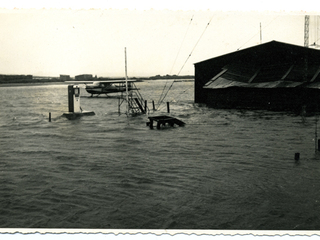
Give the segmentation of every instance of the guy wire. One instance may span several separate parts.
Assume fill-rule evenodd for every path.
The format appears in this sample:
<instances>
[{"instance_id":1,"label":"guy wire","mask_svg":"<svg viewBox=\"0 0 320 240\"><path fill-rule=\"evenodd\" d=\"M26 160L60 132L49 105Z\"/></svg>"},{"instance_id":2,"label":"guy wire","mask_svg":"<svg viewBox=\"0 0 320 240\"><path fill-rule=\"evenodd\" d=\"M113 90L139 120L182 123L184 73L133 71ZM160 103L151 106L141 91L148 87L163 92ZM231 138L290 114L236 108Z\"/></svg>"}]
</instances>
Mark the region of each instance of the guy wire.
<instances>
[{"instance_id":1,"label":"guy wire","mask_svg":"<svg viewBox=\"0 0 320 240\"><path fill-rule=\"evenodd\" d=\"M180 74L180 73L191 56L196 47L200 41L205 32L209 25L213 17L213 15L207 24L204 30L200 36L198 40L194 46L192 50L188 56L186 60L182 66L180 70L177 75L178 77ZM161 96L160 98L157 110L158 110L160 106L164 100L168 93L172 87L172 86L174 83L174 81L173 81L167 91L163 98L161 100ZM162 94L161 95L162 97Z\"/></svg>"},{"instance_id":2,"label":"guy wire","mask_svg":"<svg viewBox=\"0 0 320 240\"><path fill-rule=\"evenodd\" d=\"M180 45L180 47L177 54L171 69L170 72L171 75L174 66L179 54L182 47L184 41L188 32L190 26L193 19L194 15L192 16L186 31L182 41ZM161 99L165 89L168 81L166 81L165 85L162 91L157 104L159 107Z\"/></svg>"}]
</instances>

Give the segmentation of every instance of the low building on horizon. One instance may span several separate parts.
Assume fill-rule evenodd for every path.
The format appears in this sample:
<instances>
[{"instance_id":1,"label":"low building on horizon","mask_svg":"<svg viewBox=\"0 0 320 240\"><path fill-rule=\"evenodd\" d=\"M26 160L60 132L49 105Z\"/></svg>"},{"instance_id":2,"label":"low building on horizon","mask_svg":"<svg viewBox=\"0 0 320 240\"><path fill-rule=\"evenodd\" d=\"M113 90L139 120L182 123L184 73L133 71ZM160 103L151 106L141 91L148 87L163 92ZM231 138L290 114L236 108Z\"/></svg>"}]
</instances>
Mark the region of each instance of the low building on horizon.
<instances>
[{"instance_id":1,"label":"low building on horizon","mask_svg":"<svg viewBox=\"0 0 320 240\"><path fill-rule=\"evenodd\" d=\"M70 75L66 75L60 74L60 80L65 81L69 81L70 79Z\"/></svg>"},{"instance_id":2,"label":"low building on horizon","mask_svg":"<svg viewBox=\"0 0 320 240\"><path fill-rule=\"evenodd\" d=\"M82 75L77 75L75 76L75 80L82 81L90 80L94 77L93 76L92 74L80 74Z\"/></svg>"}]
</instances>

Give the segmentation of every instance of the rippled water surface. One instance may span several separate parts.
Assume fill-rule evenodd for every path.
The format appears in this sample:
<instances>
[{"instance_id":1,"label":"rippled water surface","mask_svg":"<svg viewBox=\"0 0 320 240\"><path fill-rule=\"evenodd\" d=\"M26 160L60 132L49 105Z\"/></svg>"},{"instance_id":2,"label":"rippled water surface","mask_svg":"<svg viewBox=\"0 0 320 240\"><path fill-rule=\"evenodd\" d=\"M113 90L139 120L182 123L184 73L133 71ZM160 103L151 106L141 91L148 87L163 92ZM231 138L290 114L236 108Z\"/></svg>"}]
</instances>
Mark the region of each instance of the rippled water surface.
<instances>
[{"instance_id":1,"label":"rippled water surface","mask_svg":"<svg viewBox=\"0 0 320 240\"><path fill-rule=\"evenodd\" d=\"M118 98L92 98L82 89L81 107L85 110L92 110L97 114L70 121L60 115L67 110L67 85L18 86L0 87L0 228L84 228L179 229L320 229L320 158L315 152L315 117L304 118L292 114L262 111L218 110L193 103L193 82L179 82L174 84L165 101L170 101L171 115L185 122L187 126L150 130L146 125L147 115L127 118L125 114L118 115ZM157 102L164 86L172 83L163 81L137 82L141 93L151 106L152 99ZM165 104L155 113L149 113L155 115L167 114ZM293 161L295 152L300 152L300 162ZM48 112L52 112L52 122L48 121Z\"/></svg>"}]
</instances>

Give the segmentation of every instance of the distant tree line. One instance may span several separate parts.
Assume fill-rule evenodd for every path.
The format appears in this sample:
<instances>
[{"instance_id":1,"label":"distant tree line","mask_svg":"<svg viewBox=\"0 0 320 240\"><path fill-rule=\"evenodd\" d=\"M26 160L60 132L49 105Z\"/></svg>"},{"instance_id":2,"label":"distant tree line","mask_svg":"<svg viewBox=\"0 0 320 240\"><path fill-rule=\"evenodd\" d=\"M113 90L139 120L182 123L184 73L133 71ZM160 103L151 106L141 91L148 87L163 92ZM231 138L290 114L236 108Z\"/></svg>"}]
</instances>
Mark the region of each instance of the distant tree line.
<instances>
[{"instance_id":1,"label":"distant tree line","mask_svg":"<svg viewBox=\"0 0 320 240\"><path fill-rule=\"evenodd\" d=\"M0 84L21 83L34 83L53 82L62 82L59 78L53 77L36 77L32 75L10 75L0 74Z\"/></svg>"}]
</instances>

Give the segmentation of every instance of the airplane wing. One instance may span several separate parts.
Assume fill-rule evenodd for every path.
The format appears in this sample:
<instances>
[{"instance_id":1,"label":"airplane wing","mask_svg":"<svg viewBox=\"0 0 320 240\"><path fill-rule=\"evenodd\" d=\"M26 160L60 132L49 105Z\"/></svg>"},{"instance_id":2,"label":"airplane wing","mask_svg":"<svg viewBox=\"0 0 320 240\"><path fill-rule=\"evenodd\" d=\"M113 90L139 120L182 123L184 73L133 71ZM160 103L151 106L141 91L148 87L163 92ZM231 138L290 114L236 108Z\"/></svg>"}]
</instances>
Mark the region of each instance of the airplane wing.
<instances>
[{"instance_id":1,"label":"airplane wing","mask_svg":"<svg viewBox=\"0 0 320 240\"><path fill-rule=\"evenodd\" d=\"M111 83L109 84L116 83L124 83L127 81L125 80L100 80L96 79L98 80L86 81L65 81L66 83L81 84L99 83ZM136 82L136 80L129 80L128 78L127 82Z\"/></svg>"}]
</instances>

